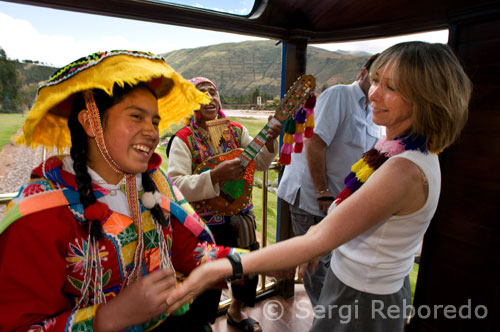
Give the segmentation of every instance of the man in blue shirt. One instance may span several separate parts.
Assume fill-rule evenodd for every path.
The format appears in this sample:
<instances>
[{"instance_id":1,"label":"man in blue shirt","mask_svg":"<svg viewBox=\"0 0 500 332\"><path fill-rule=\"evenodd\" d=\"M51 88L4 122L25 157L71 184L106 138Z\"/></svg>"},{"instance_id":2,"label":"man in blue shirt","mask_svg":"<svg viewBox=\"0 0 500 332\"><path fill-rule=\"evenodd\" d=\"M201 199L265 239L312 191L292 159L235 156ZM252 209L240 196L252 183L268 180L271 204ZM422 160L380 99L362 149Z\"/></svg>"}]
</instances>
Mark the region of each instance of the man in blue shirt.
<instances>
[{"instance_id":1,"label":"man in blue shirt","mask_svg":"<svg viewBox=\"0 0 500 332\"><path fill-rule=\"evenodd\" d=\"M324 91L318 98L315 113L315 123L314 134L312 138L305 140L305 154L292 154L291 164L286 167L278 191L278 197L289 203L293 229L296 235L302 235L313 225L319 222L326 214L334 199L345 186L343 182L352 165L361 158L362 153L372 148L382 134L382 128L372 123L372 114L367 95L370 87L369 68L379 54L375 54L370 57L361 69L358 79L350 85L335 85ZM313 273L306 272L304 278L305 288L313 306L317 304L325 276L330 260L330 252L320 259L318 266Z\"/></svg>"}]
</instances>

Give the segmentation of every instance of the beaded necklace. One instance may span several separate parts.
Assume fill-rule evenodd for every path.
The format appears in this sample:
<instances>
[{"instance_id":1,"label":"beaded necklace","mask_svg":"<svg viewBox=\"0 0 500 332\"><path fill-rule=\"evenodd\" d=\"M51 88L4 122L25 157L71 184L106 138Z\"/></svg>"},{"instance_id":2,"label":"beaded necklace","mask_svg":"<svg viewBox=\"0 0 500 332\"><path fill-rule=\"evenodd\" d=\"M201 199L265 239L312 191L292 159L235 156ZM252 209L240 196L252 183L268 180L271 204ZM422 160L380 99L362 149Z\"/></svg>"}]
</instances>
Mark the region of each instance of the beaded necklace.
<instances>
[{"instance_id":1,"label":"beaded necklace","mask_svg":"<svg viewBox=\"0 0 500 332\"><path fill-rule=\"evenodd\" d=\"M351 167L351 171L345 179L344 182L346 186L344 190L339 193L334 202L335 206L339 204L351 195L362 186L373 173L386 161L391 157L402 153L408 150L419 150L424 153L428 153L425 147L426 140L424 137L416 136L407 136L405 137L398 137L393 140L380 139L374 147L363 154L362 158Z\"/></svg>"}]
</instances>

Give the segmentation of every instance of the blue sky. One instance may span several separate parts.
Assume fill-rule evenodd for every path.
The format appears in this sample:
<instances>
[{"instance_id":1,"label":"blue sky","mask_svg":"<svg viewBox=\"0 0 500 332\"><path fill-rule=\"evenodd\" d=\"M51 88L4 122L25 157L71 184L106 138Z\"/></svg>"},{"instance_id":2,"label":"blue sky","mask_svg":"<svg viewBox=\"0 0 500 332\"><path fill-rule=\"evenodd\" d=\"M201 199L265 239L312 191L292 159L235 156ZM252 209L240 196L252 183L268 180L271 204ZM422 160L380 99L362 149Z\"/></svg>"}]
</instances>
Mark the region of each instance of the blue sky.
<instances>
[{"instance_id":1,"label":"blue sky","mask_svg":"<svg viewBox=\"0 0 500 332\"><path fill-rule=\"evenodd\" d=\"M248 40L260 40L255 37L153 23L72 12L11 3L0 1L0 44L9 58L22 60L26 59L35 60L57 66L62 66L81 57L97 51L117 49L130 49L162 53L184 48L191 48L229 42L238 42ZM397 42L408 40L421 40L446 43L448 34L447 30L438 32L359 42L314 45L330 50L362 50L372 53L379 52ZM250 11L253 4L251 0L193 0L178 0L179 3L190 4L205 8L228 10L238 13Z\"/></svg>"}]
</instances>

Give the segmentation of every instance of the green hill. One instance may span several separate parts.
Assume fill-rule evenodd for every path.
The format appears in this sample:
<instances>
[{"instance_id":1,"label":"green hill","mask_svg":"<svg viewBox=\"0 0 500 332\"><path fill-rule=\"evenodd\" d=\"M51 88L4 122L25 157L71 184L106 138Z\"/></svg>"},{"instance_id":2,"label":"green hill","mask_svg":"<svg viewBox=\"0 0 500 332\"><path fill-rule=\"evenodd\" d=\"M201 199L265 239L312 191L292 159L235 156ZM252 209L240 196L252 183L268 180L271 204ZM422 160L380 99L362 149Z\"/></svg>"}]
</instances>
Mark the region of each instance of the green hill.
<instances>
[{"instance_id":1,"label":"green hill","mask_svg":"<svg viewBox=\"0 0 500 332\"><path fill-rule=\"evenodd\" d=\"M206 76L216 83L222 95L229 96L251 95L257 89L265 96L278 96L280 89L282 47L271 40L264 41L249 41L237 43L226 43L190 49L182 49L162 54L168 64L188 79L197 76ZM357 78L360 68L368 56L357 56L340 51L341 53L328 51L317 47L309 46L307 52L307 73L316 76L317 91L321 91L328 86L341 83L349 84ZM18 73L21 82L20 99L22 109L26 110L34 99L39 82L45 80L58 69L27 60L23 62L12 60Z\"/></svg>"},{"instance_id":2,"label":"green hill","mask_svg":"<svg viewBox=\"0 0 500 332\"><path fill-rule=\"evenodd\" d=\"M41 82L47 80L58 68L51 67L46 65L39 64L31 62L17 62L16 60L15 64L17 70L21 77L24 84L33 84L33 83L37 85Z\"/></svg>"},{"instance_id":3,"label":"green hill","mask_svg":"<svg viewBox=\"0 0 500 332\"><path fill-rule=\"evenodd\" d=\"M210 78L219 88L222 94L229 95L247 94L251 93L257 88L262 92L278 95L280 90L281 62L281 45L276 46L274 41L249 41L237 43L226 43L190 49L182 49L163 54L166 60L171 66L185 77L204 76ZM325 85L331 85L341 83L351 83L357 78L360 68L368 56L356 56L328 51L317 47L309 46L307 52L307 73L315 76L317 80L317 86L319 90Z\"/></svg>"}]
</instances>

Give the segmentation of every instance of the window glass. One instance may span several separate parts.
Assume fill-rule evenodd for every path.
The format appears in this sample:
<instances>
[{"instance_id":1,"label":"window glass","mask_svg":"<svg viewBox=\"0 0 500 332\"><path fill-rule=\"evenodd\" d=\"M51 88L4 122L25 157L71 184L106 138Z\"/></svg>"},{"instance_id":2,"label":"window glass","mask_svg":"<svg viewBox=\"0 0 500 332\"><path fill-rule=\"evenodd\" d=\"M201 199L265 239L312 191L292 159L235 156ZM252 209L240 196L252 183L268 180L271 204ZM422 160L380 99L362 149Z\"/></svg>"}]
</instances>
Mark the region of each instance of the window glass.
<instances>
[{"instance_id":1,"label":"window glass","mask_svg":"<svg viewBox=\"0 0 500 332\"><path fill-rule=\"evenodd\" d=\"M255 0L167 0L155 0L161 2L180 5L188 7L192 7L215 11L220 12L242 16L246 16L250 14L254 6Z\"/></svg>"}]
</instances>

